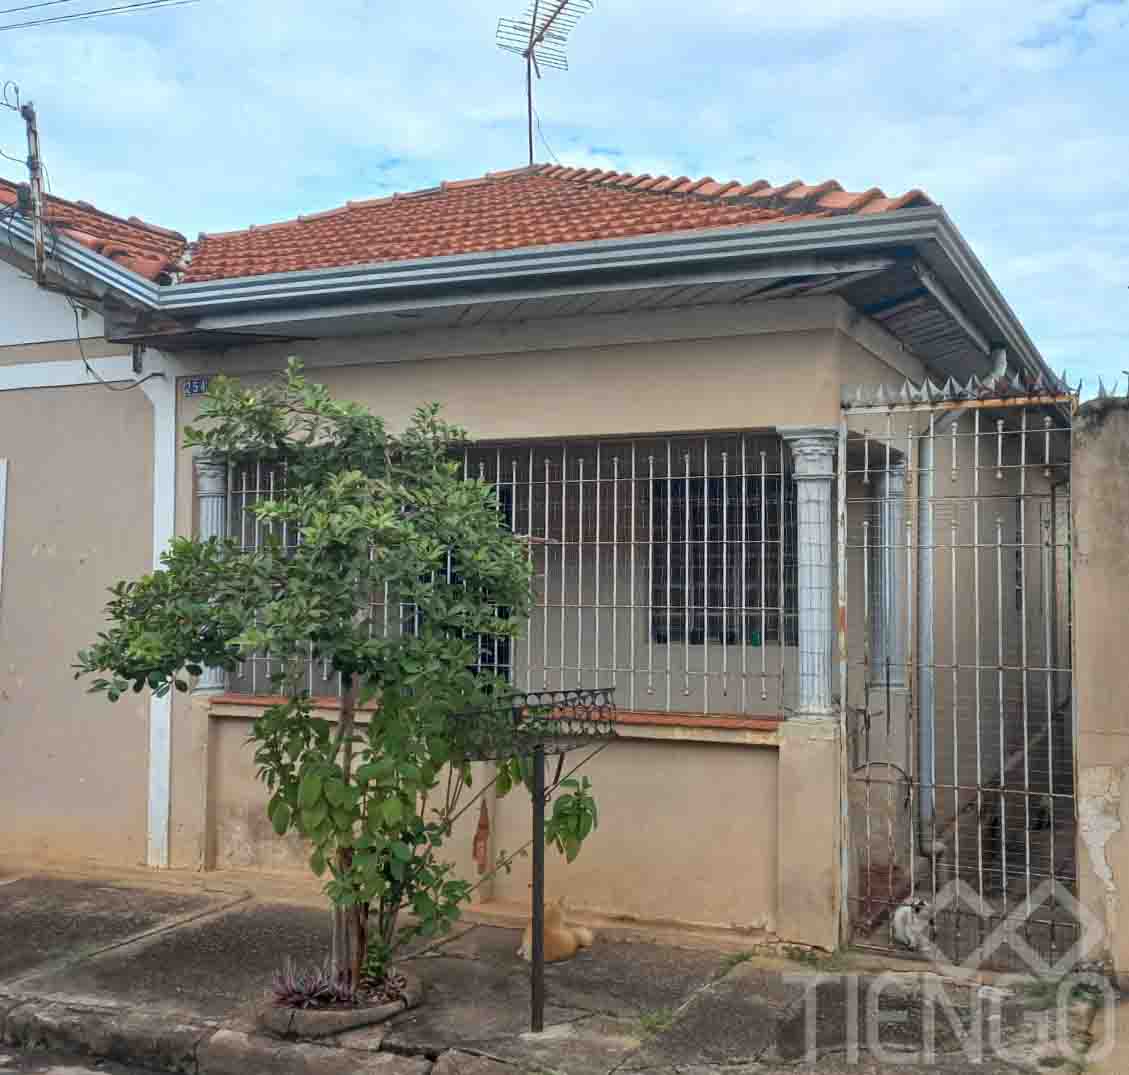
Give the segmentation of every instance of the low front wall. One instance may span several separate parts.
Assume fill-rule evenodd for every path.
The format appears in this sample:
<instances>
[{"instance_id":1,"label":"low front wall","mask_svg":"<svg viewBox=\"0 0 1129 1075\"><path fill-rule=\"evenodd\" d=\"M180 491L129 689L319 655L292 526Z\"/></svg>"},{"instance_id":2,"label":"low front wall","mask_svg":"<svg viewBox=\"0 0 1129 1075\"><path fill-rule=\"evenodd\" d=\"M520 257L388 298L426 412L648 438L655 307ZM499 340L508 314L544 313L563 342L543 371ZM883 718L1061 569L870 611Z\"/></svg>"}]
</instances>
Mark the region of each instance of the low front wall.
<instances>
[{"instance_id":1,"label":"low front wall","mask_svg":"<svg viewBox=\"0 0 1129 1075\"><path fill-rule=\"evenodd\" d=\"M546 890L548 898L566 897L569 907L650 920L664 919L774 932L776 921L777 790L777 750L773 747L655 739L623 739L612 742L581 771L592 779L601 824L571 865L553 849L546 854ZM519 788L497 804L493 836L497 849L515 849L531 837L530 800ZM493 897L507 901L527 901L532 861L523 857L495 880ZM549 779L555 773L555 759L550 758Z\"/></svg>"},{"instance_id":2,"label":"low front wall","mask_svg":"<svg viewBox=\"0 0 1129 1075\"><path fill-rule=\"evenodd\" d=\"M680 725L668 718L658 725L628 722L581 771L591 778L599 809L600 826L571 865L552 848L547 852L547 892L550 900L563 896L574 909L652 921L659 920L737 928L764 936L776 932L779 840L778 740L772 722L710 721ZM275 835L266 814L267 789L256 779L249 733L259 705L196 694L185 717L193 727L182 730L195 746L178 757L174 777L174 865L210 869L246 868L282 872L306 870L308 851L299 837ZM492 790L484 796L490 821L489 861L523 846L531 837L531 806L524 789L516 788L500 800ZM459 875L474 882L482 880L472 850L480 812L476 804L459 821L446 847ZM477 898L515 903L528 901L531 858L516 858L511 869L484 883ZM475 763L471 795L494 776L491 763ZM564 764L570 768L597 745L567 753ZM556 776L557 758L548 758L547 780Z\"/></svg>"}]
</instances>

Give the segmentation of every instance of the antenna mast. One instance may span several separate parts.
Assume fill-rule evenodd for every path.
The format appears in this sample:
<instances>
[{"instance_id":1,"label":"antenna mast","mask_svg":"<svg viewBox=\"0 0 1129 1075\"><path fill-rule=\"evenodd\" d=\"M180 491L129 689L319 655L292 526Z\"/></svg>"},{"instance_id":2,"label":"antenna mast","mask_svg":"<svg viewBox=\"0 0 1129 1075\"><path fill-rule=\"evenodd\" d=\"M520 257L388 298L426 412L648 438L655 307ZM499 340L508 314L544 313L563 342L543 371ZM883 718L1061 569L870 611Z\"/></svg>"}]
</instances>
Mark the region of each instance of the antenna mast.
<instances>
[{"instance_id":1,"label":"antenna mast","mask_svg":"<svg viewBox=\"0 0 1129 1075\"><path fill-rule=\"evenodd\" d=\"M568 65L565 47L569 34L584 13L593 9L594 0L533 0L522 18L515 19L501 18L497 26L496 42L499 47L522 56L526 62L526 82L528 157L530 166L534 163L533 135L535 115L533 101L533 76L541 77L541 67L545 66L568 71Z\"/></svg>"},{"instance_id":2,"label":"antenna mast","mask_svg":"<svg viewBox=\"0 0 1129 1075\"><path fill-rule=\"evenodd\" d=\"M20 113L26 123L28 152L27 164L29 173L35 261L35 282L41 286L46 283L46 260L44 228L43 181L42 165L40 153L37 118L33 103L29 102L20 106Z\"/></svg>"},{"instance_id":3,"label":"antenna mast","mask_svg":"<svg viewBox=\"0 0 1129 1075\"><path fill-rule=\"evenodd\" d=\"M46 262L43 181L43 173L36 113L32 102L21 103L19 87L14 81L6 80L0 89L0 106L18 113L26 124L28 153L27 164L30 181L26 188L21 186L19 203L23 212L29 212L32 220L35 265L34 278L37 284L42 286L46 281Z\"/></svg>"}]
</instances>

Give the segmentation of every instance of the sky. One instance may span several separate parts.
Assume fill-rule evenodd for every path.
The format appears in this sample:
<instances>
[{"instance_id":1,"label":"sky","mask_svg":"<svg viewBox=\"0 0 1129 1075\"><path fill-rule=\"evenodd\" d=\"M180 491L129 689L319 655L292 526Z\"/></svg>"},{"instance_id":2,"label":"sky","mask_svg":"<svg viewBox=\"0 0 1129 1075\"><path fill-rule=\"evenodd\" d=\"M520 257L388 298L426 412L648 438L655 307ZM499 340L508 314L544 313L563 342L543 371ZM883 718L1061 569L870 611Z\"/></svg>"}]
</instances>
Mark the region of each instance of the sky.
<instances>
[{"instance_id":1,"label":"sky","mask_svg":"<svg viewBox=\"0 0 1129 1075\"><path fill-rule=\"evenodd\" d=\"M924 190L950 213L1052 366L1084 381L1084 396L1129 370L1129 0L695 0L596 0L569 41L569 72L547 71L534 90L543 136L536 159L628 171L774 182L838 180L846 189ZM195 5L0 33L0 79L13 79L38 108L44 157L54 192L197 236L331 208L346 201L425 187L526 163L523 61L493 45L497 19L521 14L524 0L203 0ZM16 113L0 111L0 151L23 158L23 127ZM42 10L0 15L0 26L34 16L109 6L92 0L66 0ZM0 160L5 176L22 178L19 165Z\"/></svg>"}]
</instances>

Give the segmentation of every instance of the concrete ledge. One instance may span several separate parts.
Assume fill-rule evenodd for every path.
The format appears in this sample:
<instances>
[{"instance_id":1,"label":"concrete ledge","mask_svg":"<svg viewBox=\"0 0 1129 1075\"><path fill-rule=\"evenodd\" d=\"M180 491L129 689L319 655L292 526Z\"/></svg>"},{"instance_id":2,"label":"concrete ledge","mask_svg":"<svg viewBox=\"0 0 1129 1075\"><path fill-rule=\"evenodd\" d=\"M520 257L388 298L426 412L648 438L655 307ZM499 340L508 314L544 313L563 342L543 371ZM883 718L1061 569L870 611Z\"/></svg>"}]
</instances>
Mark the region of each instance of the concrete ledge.
<instances>
[{"instance_id":1,"label":"concrete ledge","mask_svg":"<svg viewBox=\"0 0 1129 1075\"><path fill-rule=\"evenodd\" d=\"M198 1062L198 1075L247 1075L259 1072L269 1072L273 1075L395 1075L427 1075L432 1064L425 1058L407 1057L389 1053L361 1053L328 1045L303 1043L285 1044L269 1038L229 1029L221 1029L200 1047Z\"/></svg>"},{"instance_id":2,"label":"concrete ledge","mask_svg":"<svg viewBox=\"0 0 1129 1075\"><path fill-rule=\"evenodd\" d=\"M0 1042L11 1046L93 1056L179 1075L246 1075L250 1072L269 1071L274 1075L427 1075L432 1065L428 1059L385 1052L363 1052L329 1043L286 1042L226 1026L217 1021L190 1021L177 1013L94 1006L43 998L0 994ZM403 1004L391 1006L402 1012Z\"/></svg>"},{"instance_id":3,"label":"concrete ledge","mask_svg":"<svg viewBox=\"0 0 1129 1075\"><path fill-rule=\"evenodd\" d=\"M614 722L617 738L683 742L695 742L764 747L779 747L781 730L789 723L777 717L743 717L714 714L668 713L663 712L619 709ZM267 695L220 694L211 698L208 715L212 718L255 720L267 706L279 703L283 698ZM310 701L328 719L333 719L339 707L338 699L320 696ZM357 715L362 724L366 721L374 707L370 706Z\"/></svg>"},{"instance_id":4,"label":"concrete ledge","mask_svg":"<svg viewBox=\"0 0 1129 1075\"><path fill-rule=\"evenodd\" d=\"M24 998L8 1009L0 1026L0 1040L9 1045L86 1054L139 1065L156 1070L197 1075L197 1047L216 1031L218 1024L186 1021L173 1013L90 1007L36 998Z\"/></svg>"}]
</instances>

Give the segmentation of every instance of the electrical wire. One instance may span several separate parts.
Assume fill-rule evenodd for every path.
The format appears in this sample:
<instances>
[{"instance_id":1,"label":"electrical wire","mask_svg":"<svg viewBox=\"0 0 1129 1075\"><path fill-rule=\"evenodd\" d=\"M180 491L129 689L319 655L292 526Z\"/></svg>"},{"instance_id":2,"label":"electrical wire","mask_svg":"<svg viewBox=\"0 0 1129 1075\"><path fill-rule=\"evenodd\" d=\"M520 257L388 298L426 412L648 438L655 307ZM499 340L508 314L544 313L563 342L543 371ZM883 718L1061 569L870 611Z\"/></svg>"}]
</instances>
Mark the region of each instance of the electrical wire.
<instances>
[{"instance_id":1,"label":"electrical wire","mask_svg":"<svg viewBox=\"0 0 1129 1075\"><path fill-rule=\"evenodd\" d=\"M160 371L154 371L130 383L122 385L114 385L107 381L98 374L86 356L81 336L79 310L79 306L70 295L64 294L64 296L71 307L75 323L76 341L83 364L88 373L106 389L113 392L121 392L135 389L150 379L157 376L164 376Z\"/></svg>"},{"instance_id":2,"label":"electrical wire","mask_svg":"<svg viewBox=\"0 0 1129 1075\"><path fill-rule=\"evenodd\" d=\"M70 13L49 18L35 19L12 24L0 25L0 32L17 29L82 20L149 9L180 6L198 3L200 0L139 0L139 2L81 12Z\"/></svg>"},{"instance_id":3,"label":"electrical wire","mask_svg":"<svg viewBox=\"0 0 1129 1075\"><path fill-rule=\"evenodd\" d=\"M11 249L15 250L14 240L12 234L12 222L18 214L18 205L14 204L0 209L0 223L5 228L8 244Z\"/></svg>"},{"instance_id":4,"label":"electrical wire","mask_svg":"<svg viewBox=\"0 0 1129 1075\"><path fill-rule=\"evenodd\" d=\"M540 118L536 108L533 109L536 128L540 139L548 153L557 165L560 166L561 162L547 140L542 129Z\"/></svg>"},{"instance_id":5,"label":"electrical wire","mask_svg":"<svg viewBox=\"0 0 1129 1075\"><path fill-rule=\"evenodd\" d=\"M76 344L83 364L88 374L109 391L119 392L131 390L140 386L153 377L163 376L162 372L154 371L127 384L113 385L98 374L86 355L81 333L79 306L71 295L65 291L60 291L71 308L74 320ZM18 202L11 206L6 206L0 209L0 225L6 226L9 247L15 249L11 229L12 220L19 214ZM48 221L44 220L44 226L50 237L50 246L44 250L45 262L55 258L59 239L58 230ZM50 187L50 180L45 166L41 159L39 163ZM0 156L25 164L27 161L19 161L0 150Z\"/></svg>"},{"instance_id":6,"label":"electrical wire","mask_svg":"<svg viewBox=\"0 0 1129 1075\"><path fill-rule=\"evenodd\" d=\"M78 0L40 0L40 2L2 9L0 9L0 15L45 7L54 6L64 3L74 3Z\"/></svg>"}]
</instances>

